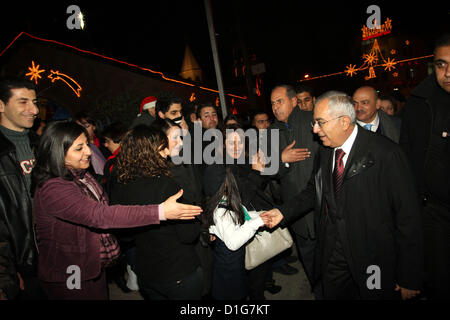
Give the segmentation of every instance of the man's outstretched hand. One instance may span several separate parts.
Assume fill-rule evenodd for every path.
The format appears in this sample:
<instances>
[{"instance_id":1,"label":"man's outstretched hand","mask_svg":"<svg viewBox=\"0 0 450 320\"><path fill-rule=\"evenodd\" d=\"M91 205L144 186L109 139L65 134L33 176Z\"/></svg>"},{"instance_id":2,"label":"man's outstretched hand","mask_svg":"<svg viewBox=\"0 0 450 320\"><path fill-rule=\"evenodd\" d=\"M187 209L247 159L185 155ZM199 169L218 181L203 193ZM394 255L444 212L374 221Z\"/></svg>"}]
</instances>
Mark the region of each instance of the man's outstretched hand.
<instances>
[{"instance_id":1,"label":"man's outstretched hand","mask_svg":"<svg viewBox=\"0 0 450 320\"><path fill-rule=\"evenodd\" d=\"M277 209L272 209L261 214L260 216L263 220L264 221L266 226L270 228L273 228L279 224L283 218L283 216L281 212Z\"/></svg>"}]
</instances>

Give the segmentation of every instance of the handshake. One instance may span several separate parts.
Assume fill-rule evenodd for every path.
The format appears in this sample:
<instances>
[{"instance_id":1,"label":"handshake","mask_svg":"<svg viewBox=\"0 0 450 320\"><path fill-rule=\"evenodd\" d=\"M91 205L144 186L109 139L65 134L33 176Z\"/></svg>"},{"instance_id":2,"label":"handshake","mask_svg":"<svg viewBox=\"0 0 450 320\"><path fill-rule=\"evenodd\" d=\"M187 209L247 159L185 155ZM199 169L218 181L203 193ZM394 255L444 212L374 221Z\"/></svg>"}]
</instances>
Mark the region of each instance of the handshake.
<instances>
[{"instance_id":1,"label":"handshake","mask_svg":"<svg viewBox=\"0 0 450 320\"><path fill-rule=\"evenodd\" d=\"M276 208L262 213L260 216L264 223L264 225L270 228L273 228L279 224L283 218L283 216L281 212L277 209Z\"/></svg>"}]
</instances>

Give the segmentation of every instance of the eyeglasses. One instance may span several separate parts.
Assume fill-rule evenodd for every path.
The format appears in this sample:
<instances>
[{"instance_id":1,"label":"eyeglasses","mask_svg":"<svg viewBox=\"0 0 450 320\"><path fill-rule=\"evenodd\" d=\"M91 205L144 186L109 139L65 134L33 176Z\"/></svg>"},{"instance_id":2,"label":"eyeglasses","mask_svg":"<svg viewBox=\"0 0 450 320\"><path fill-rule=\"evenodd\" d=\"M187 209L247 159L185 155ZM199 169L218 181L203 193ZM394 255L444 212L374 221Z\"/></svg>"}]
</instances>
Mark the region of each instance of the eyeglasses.
<instances>
[{"instance_id":1,"label":"eyeglasses","mask_svg":"<svg viewBox=\"0 0 450 320\"><path fill-rule=\"evenodd\" d=\"M328 122L342 117L345 115L340 115L342 116L339 116L335 118L325 121L318 121L316 120L312 122L311 123L312 128L314 128L314 127L317 123L320 128L321 128Z\"/></svg>"}]
</instances>

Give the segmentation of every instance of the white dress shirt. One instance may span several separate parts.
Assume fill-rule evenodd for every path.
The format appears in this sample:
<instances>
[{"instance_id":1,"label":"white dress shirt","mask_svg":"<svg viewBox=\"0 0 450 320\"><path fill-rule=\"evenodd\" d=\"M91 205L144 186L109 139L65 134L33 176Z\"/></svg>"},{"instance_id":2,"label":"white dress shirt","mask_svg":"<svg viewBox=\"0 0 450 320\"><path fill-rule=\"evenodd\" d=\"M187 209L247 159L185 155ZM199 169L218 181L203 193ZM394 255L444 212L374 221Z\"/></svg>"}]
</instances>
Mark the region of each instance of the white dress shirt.
<instances>
[{"instance_id":1,"label":"white dress shirt","mask_svg":"<svg viewBox=\"0 0 450 320\"><path fill-rule=\"evenodd\" d=\"M361 121L357 120L356 120L359 125L363 127L365 126L363 125L371 124L372 126L370 130L370 131L375 132L378 130L380 119L377 111L376 116L373 121L369 123L365 123Z\"/></svg>"},{"instance_id":2,"label":"white dress shirt","mask_svg":"<svg viewBox=\"0 0 450 320\"><path fill-rule=\"evenodd\" d=\"M344 168L345 168L346 163L351 150L357 135L358 130L358 126L356 124L351 134L347 139L342 146L335 148L334 148L333 152L332 171L333 172L335 164L335 153L336 149L342 149L345 153L345 154L342 159L343 160Z\"/></svg>"}]
</instances>

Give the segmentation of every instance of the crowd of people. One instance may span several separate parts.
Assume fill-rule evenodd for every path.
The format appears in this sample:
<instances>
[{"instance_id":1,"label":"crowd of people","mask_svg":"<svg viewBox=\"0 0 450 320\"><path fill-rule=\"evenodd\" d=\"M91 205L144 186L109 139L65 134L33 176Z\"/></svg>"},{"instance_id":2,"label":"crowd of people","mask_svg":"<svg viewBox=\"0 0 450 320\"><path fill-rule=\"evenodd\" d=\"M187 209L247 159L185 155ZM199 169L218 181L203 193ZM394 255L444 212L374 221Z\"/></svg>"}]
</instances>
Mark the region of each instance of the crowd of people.
<instances>
[{"instance_id":1,"label":"crowd of people","mask_svg":"<svg viewBox=\"0 0 450 320\"><path fill-rule=\"evenodd\" d=\"M108 299L108 281L115 281L123 291L137 290L148 300L265 300L264 291L275 293L283 289L273 281L273 272L292 274L299 271L289 264L294 259L291 248L251 270L245 269L245 245L261 230L287 226L293 237L297 254L316 299L450 299L450 145L448 138L450 123L450 35L445 35L437 41L434 52L434 70L406 99L380 94L376 88L364 85L350 93L330 90L317 97L309 86L276 85L269 96L273 112L257 111L250 116L229 114L224 118L213 103L186 103L174 93L165 91L143 99L137 116L131 125L117 122L99 130L97 120L84 110L65 121L38 121L37 93L34 84L22 79L6 78L0 81L0 299L17 300L40 299Z\"/></svg>"}]
</instances>

